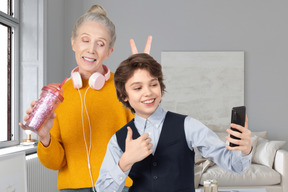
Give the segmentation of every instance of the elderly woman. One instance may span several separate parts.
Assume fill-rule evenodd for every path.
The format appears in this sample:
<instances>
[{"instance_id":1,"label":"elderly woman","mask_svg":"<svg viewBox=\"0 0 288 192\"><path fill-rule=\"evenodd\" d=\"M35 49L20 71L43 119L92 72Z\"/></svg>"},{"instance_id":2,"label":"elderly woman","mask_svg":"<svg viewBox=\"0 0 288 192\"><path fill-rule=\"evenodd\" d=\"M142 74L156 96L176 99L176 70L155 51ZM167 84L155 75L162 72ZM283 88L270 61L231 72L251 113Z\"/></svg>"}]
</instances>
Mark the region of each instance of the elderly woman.
<instances>
[{"instance_id":1,"label":"elderly woman","mask_svg":"<svg viewBox=\"0 0 288 192\"><path fill-rule=\"evenodd\" d=\"M120 128L131 120L134 116L129 110L125 109L117 99L116 92L113 80L113 75L103 61L108 58L113 51L113 47L116 39L115 26L106 15L106 11L100 5L93 5L87 12L78 19L72 32L71 42L72 48L75 53L76 62L78 66L71 72L71 78L68 79L63 86L64 100L38 134L40 140L37 151L40 160L43 165L49 169L58 170L58 189L65 192L70 191L94 191L94 186L98 176L101 164L105 154L107 145L112 135ZM150 35L146 45L145 52L149 52L152 39ZM33 101L24 119L26 121L32 111L35 101ZM132 52L136 54L137 50L133 40L130 40ZM18 124L25 130L23 123Z\"/></svg>"}]
</instances>

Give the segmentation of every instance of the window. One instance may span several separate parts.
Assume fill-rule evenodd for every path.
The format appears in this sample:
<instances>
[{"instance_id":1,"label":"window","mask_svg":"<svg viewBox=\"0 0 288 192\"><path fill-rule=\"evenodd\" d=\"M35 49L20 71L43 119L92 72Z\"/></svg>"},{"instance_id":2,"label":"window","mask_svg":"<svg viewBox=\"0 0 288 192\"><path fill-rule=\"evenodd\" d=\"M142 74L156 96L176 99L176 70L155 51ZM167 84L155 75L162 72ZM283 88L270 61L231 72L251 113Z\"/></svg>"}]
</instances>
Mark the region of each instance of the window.
<instances>
[{"instance_id":1,"label":"window","mask_svg":"<svg viewBox=\"0 0 288 192\"><path fill-rule=\"evenodd\" d=\"M19 101L19 71L19 38L19 27L18 8L18 0L0 0L0 56L0 65L1 69L0 82L1 91L0 96L0 120L1 124L0 129L0 148L17 144L19 143L19 126L16 125L19 120Z\"/></svg>"},{"instance_id":2,"label":"window","mask_svg":"<svg viewBox=\"0 0 288 192\"><path fill-rule=\"evenodd\" d=\"M0 45L0 55L1 55L0 59L1 67L5 73L3 73L0 77L0 86L2 87L5 94L1 95L0 105L3 106L0 110L1 110L0 117L4 119L0 121L4 123L3 130L1 130L0 138L0 142L1 141L11 140L11 126L9 122L11 122L11 114L10 116L11 108L10 110L11 102L11 70L11 53L10 55L11 47L11 28L10 26L6 26L2 23L0 23L0 42L2 42ZM4 127L6 127L9 129L4 129Z\"/></svg>"},{"instance_id":3,"label":"window","mask_svg":"<svg viewBox=\"0 0 288 192\"><path fill-rule=\"evenodd\" d=\"M11 15L12 9L11 11L12 7L11 4L11 0L2 0L0 3L0 11L1 11L6 14Z\"/></svg>"}]
</instances>

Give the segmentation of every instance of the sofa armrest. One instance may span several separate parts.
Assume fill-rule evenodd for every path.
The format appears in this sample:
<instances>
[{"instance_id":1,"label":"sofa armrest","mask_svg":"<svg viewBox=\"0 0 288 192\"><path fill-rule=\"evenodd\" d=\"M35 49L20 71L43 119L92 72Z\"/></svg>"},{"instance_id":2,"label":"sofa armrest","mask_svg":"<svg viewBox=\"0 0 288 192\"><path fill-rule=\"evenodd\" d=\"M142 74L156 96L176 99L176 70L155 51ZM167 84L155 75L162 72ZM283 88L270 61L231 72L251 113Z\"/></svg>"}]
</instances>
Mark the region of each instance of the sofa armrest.
<instances>
[{"instance_id":1,"label":"sofa armrest","mask_svg":"<svg viewBox=\"0 0 288 192\"><path fill-rule=\"evenodd\" d=\"M286 191L288 191L288 151L280 149L276 153L274 164L274 166L275 170L281 174L281 185L283 189L283 192Z\"/></svg>"}]
</instances>

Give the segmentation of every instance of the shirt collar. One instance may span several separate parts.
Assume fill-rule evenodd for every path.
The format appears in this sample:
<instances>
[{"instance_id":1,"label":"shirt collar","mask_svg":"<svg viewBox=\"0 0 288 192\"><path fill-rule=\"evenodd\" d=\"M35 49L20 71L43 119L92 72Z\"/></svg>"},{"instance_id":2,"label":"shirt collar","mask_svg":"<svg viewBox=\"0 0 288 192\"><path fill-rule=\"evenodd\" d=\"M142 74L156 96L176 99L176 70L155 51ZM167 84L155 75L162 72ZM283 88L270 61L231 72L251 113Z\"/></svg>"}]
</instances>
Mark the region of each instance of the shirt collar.
<instances>
[{"instance_id":1,"label":"shirt collar","mask_svg":"<svg viewBox=\"0 0 288 192\"><path fill-rule=\"evenodd\" d=\"M140 115L135 114L135 125L138 130L144 130L147 120L150 124L151 123L156 127L158 127L163 121L166 115L167 111L166 111L159 105L152 115L147 119L144 118L139 116Z\"/></svg>"}]
</instances>

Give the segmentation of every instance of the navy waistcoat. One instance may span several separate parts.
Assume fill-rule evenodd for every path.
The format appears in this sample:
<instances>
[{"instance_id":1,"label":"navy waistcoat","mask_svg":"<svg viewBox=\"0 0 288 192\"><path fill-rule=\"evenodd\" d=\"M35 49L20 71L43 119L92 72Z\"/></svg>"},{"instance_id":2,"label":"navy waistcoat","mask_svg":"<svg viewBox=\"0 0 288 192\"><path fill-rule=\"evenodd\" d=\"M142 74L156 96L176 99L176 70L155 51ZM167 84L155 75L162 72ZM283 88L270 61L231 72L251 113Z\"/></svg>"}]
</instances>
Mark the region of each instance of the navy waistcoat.
<instances>
[{"instance_id":1,"label":"navy waistcoat","mask_svg":"<svg viewBox=\"0 0 288 192\"><path fill-rule=\"evenodd\" d=\"M194 192L194 151L189 150L186 140L184 128L184 121L186 116L170 112L167 112L155 153L150 155L143 160L134 164L130 170L129 177L133 180L133 184L128 191L137 192ZM125 151L125 142L127 134L127 127L130 126L133 132L133 139L136 139L140 136L135 126L134 119L116 132L117 142L124 153Z\"/></svg>"}]
</instances>

